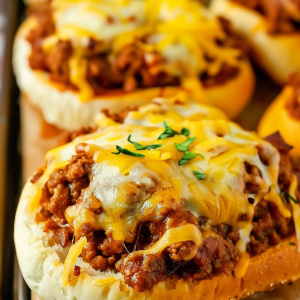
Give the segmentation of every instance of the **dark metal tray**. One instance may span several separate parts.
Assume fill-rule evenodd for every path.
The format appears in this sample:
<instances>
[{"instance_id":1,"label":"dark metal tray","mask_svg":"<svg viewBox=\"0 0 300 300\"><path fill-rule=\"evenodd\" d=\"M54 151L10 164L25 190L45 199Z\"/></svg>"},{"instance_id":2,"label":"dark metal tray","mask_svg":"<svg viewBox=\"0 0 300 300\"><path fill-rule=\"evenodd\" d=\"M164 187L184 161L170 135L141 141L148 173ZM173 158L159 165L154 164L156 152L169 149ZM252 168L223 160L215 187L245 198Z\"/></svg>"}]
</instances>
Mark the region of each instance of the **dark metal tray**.
<instances>
[{"instance_id":1,"label":"dark metal tray","mask_svg":"<svg viewBox=\"0 0 300 300\"><path fill-rule=\"evenodd\" d=\"M13 239L13 227L15 211L20 191L21 157L18 150L19 140L19 120L18 93L12 73L11 62L11 57L13 40L18 23L20 19L20 12L23 6L16 0L0 0L0 300L14 299L14 277L15 255Z\"/></svg>"}]
</instances>

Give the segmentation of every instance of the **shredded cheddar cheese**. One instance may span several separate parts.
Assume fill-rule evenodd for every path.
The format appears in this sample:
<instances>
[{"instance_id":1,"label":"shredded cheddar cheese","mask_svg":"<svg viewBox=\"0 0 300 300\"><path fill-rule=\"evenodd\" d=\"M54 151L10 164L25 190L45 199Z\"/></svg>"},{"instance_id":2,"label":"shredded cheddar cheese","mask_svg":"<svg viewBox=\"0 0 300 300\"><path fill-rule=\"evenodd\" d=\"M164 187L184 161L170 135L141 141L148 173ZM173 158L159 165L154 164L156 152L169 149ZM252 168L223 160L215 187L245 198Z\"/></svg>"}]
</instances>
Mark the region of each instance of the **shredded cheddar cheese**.
<instances>
[{"instance_id":1,"label":"shredded cheddar cheese","mask_svg":"<svg viewBox=\"0 0 300 300\"><path fill-rule=\"evenodd\" d=\"M145 51L145 55L150 57L154 53L159 53L165 61L162 70L173 76L185 79L182 83L183 87L193 92L196 99L201 101L203 97L203 89L198 77L205 72L210 76L218 74L224 65L238 67L241 50L220 46L216 41L222 41L226 39L226 35L218 21L210 15L206 8L199 1L187 0L174 0L170 1L156 0L129 0L125 1L115 0L88 1L78 0L53 0L51 3L56 30L54 34L45 39L43 45L44 51L48 51L60 40L69 40L72 44L75 53L70 60L69 64L70 70L70 81L78 88L81 101L90 101L93 97L92 89L86 79L87 64L86 49L91 38L96 42L101 54L106 53L110 60L114 60L119 52L126 46L132 44Z\"/></svg>"},{"instance_id":2,"label":"shredded cheddar cheese","mask_svg":"<svg viewBox=\"0 0 300 300\"><path fill-rule=\"evenodd\" d=\"M184 225L174 228L168 229L164 234L159 240L158 242L151 247L147 249L142 251L138 251L138 253L146 254L150 254L161 253L164 249L173 244L179 242L189 241L193 241L195 245L192 251L182 258L187 261L193 258L196 254L202 243L202 236L200 231L197 226L190 224L186 224L188 225Z\"/></svg>"},{"instance_id":3,"label":"shredded cheddar cheese","mask_svg":"<svg viewBox=\"0 0 300 300\"><path fill-rule=\"evenodd\" d=\"M95 231L101 230L111 232L114 240L133 243L138 225L155 217L159 208L170 207L174 200L177 205L184 205L196 218L205 217L210 220L212 226L227 224L239 228L240 238L236 245L240 251L240 260L235 269L235 274L238 278L244 276L250 261L250 255L245 251L250 238L255 207L261 200L275 203L284 217L291 217L291 214L280 198L280 191L278 183L280 154L271 144L258 138L255 134L244 130L234 123L220 118L220 114L204 106L187 101L176 104L171 100L163 99L155 99L153 103L128 114L125 123L100 128L98 132L81 137L65 146L49 151L46 157L47 165L45 173L35 184L37 193L30 205L31 212L38 204L38 196L53 171L67 166L77 144L84 142L86 153L94 159L90 174L90 185L84 190L83 201L68 208L65 213L66 218L76 234L83 224L89 223ZM168 228L164 235L151 247L139 252L145 255L159 253L174 243L186 241L191 241L195 243L194 251L182 259L190 260L196 253L202 242L202 235L196 225L187 224L172 228ZM65 264L64 282L72 282L71 270L75 263L85 244L84 240L80 240L71 249ZM183 153L177 149L176 145L186 142L189 138L193 138L187 150L193 153L200 153L204 157L191 159L182 165L178 165ZM300 210L298 204L292 203L294 220L299 246L300 234ZM128 142L128 136L141 145L160 145L155 150L137 150L133 144ZM257 177L254 183L248 173L245 164L257 167L261 175ZM295 176L288 192L290 196L296 198L297 179ZM166 125L178 133L159 139L160 135L166 130ZM248 193L245 186L249 182L258 185L258 191ZM127 149L130 154L116 153L116 145ZM201 181L194 175L195 170L206 175ZM259 149L267 154L267 163L261 159ZM103 208L103 213L95 214L91 208ZM136 157L135 153L144 154L144 157ZM181 134L184 127L188 136ZM253 199L253 203L248 202L249 198ZM195 113L199 117L194 120ZM247 216L241 219L240 215Z\"/></svg>"},{"instance_id":4,"label":"shredded cheddar cheese","mask_svg":"<svg viewBox=\"0 0 300 300\"><path fill-rule=\"evenodd\" d=\"M83 249L86 245L87 243L87 239L86 237L82 237L71 247L65 260L64 265L63 275L62 282L63 280L63 285L65 288L68 284L74 286L79 278L74 275L74 267L76 264L77 260Z\"/></svg>"}]
</instances>

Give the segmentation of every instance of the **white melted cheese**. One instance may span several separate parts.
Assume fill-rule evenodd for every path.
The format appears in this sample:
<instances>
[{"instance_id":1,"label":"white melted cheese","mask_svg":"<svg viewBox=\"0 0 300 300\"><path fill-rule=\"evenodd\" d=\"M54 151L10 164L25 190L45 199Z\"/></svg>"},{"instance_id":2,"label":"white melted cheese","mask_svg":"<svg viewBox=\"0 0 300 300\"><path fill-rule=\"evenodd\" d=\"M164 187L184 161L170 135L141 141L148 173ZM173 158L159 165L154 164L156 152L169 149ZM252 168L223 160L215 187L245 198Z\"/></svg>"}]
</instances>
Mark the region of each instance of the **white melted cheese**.
<instances>
[{"instance_id":1,"label":"white melted cheese","mask_svg":"<svg viewBox=\"0 0 300 300\"><path fill-rule=\"evenodd\" d=\"M239 228L241 239L237 244L242 254L241 262L237 265L236 276L242 277L247 268L249 257L246 252L246 245L249 241L255 206L263 199L276 203L284 217L290 217L291 213L285 207L281 199L278 184L279 164L280 156L277 150L269 143L258 138L255 134L244 130L234 123L218 117L220 115L211 113L207 107L186 102L181 104L165 99L155 99L153 105L141 107L137 119L144 117L150 125L134 125L134 115L129 115L127 124L117 124L113 122L107 126L102 125L98 132L78 138L71 143L48 152L46 157L47 167L46 171L36 184L39 192L53 170L63 167L75 152L75 146L80 143L86 143L85 150L94 160L90 175L90 186L85 190L84 199L80 204L69 207L66 212L67 221L74 227L75 233L81 225L89 222L95 230L111 231L116 240L133 242L138 223L155 219L157 210L165 206L171 206L172 201L183 205L197 217L207 217L213 225L225 223ZM187 140L186 136L180 134L161 140L157 139L165 130L160 119L164 119L171 128L179 133L184 127L190 131L189 137L197 137L188 150L194 153L200 153L204 158L198 156L179 167L178 163L185 153L177 151L174 143L181 143ZM248 175L245 169L245 163L258 167L261 174L259 193L249 194L245 192L245 184ZM143 145L162 144L156 150L138 150L126 140L130 134L132 140ZM143 154L144 158L121 154L115 155L117 145L136 153ZM260 159L258 147L268 156L267 166ZM206 174L205 180L199 180L192 172L197 171ZM299 224L299 209L294 208L294 223ZM95 214L89 207L103 207L103 213ZM294 195L297 184L296 177L289 193ZM193 113L197 113L197 120L192 120ZM254 205L249 203L248 198L254 199ZM188 113L188 107L194 108ZM299 228L297 224L296 229L298 234ZM246 219L240 216L247 215ZM171 236L170 232L165 236ZM153 121L154 116L158 119Z\"/></svg>"},{"instance_id":2,"label":"white melted cheese","mask_svg":"<svg viewBox=\"0 0 300 300\"><path fill-rule=\"evenodd\" d=\"M155 98L151 104L142 105L134 111L129 112L124 120L124 124L151 127L162 126L165 120L174 120L181 122L187 119L193 121L211 119L228 120L227 116L221 111L215 108L189 100L185 93L179 93L171 99L161 98ZM118 124L106 117L102 112L97 114L95 121L99 127Z\"/></svg>"},{"instance_id":3,"label":"white melted cheese","mask_svg":"<svg viewBox=\"0 0 300 300\"><path fill-rule=\"evenodd\" d=\"M145 23L145 6L144 1L131 1L129 4L124 1L68 1L54 0L52 4L57 33L58 37L64 39L68 39L72 41L73 45L87 47L90 37L97 41L101 41L107 45L118 35L134 30Z\"/></svg>"}]
</instances>

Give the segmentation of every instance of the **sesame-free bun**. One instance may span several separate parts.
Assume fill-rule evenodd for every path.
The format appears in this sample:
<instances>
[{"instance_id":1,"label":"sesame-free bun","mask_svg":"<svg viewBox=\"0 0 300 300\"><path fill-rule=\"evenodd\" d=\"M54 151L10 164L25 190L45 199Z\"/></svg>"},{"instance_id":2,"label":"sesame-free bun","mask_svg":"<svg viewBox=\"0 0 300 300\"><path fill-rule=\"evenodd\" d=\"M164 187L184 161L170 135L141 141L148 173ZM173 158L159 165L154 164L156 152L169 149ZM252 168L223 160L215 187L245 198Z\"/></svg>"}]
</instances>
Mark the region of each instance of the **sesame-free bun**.
<instances>
[{"instance_id":1,"label":"sesame-free bun","mask_svg":"<svg viewBox=\"0 0 300 300\"><path fill-rule=\"evenodd\" d=\"M212 0L210 7L214 14L220 16L224 17L230 21L233 29L235 31L245 38L252 48L254 60L273 78L273 80L282 85L288 82L289 77L292 73L296 73L300 74L300 56L295 53L296 49L299 49L300 45L300 33L288 34L278 34L272 35L267 33L267 24L264 16L255 11L233 2L229 0Z\"/></svg>"},{"instance_id":2,"label":"sesame-free bun","mask_svg":"<svg viewBox=\"0 0 300 300\"><path fill-rule=\"evenodd\" d=\"M294 147L290 152L290 154L296 157L300 157L300 139L298 138L300 134L300 120L292 117L289 111L286 107L287 103L291 101L295 95L293 87L288 84L271 104L265 112L259 124L258 129L258 134L262 137L266 137L272 134L278 130L285 141L285 142Z\"/></svg>"},{"instance_id":3,"label":"sesame-free bun","mask_svg":"<svg viewBox=\"0 0 300 300\"><path fill-rule=\"evenodd\" d=\"M259 291L270 290L283 283L294 281L300 277L300 254L295 246L289 244L295 242L295 238L291 238L270 249L263 254L251 259L250 265L245 276L240 279L233 276L227 276L223 274L215 275L200 281L187 282L183 280L167 279L157 284L152 290L140 293L129 287L124 283L122 275L109 271L103 272L92 270L88 264L81 262L81 274L76 284L72 286L63 287L62 280L64 261L66 254L64 249L56 245L50 247L49 238L40 225L36 224L34 220L28 211L28 202L35 193L35 186L28 181L22 193L15 220L15 242L18 259L23 276L31 289L44 300L76 300L88 300L93 299L98 300L157 299L165 300L173 299L188 300L192 299L217 300L239 299Z\"/></svg>"},{"instance_id":4,"label":"sesame-free bun","mask_svg":"<svg viewBox=\"0 0 300 300\"><path fill-rule=\"evenodd\" d=\"M90 124L93 120L96 114L102 109L108 109L112 112L118 112L125 108L139 106L151 102L154 97L161 96L162 88L153 88L141 89L131 93L111 93L106 96L97 97L85 102L80 101L78 92L67 90L61 85L50 81L47 72L33 70L29 67L28 58L31 51L31 46L26 38L30 30L37 25L35 18L31 16L22 24L16 36L14 48L13 63L14 69L18 84L22 92L29 100L34 105L40 109L46 121L47 122L65 130L74 130ZM231 118L235 117L245 106L248 102L252 94L255 82L253 70L247 59L241 60L239 74L225 83L209 88L205 88L200 94L198 100L206 104L212 105L221 109ZM163 89L163 96L166 97L174 95L183 89L179 87L168 87Z\"/></svg>"}]
</instances>

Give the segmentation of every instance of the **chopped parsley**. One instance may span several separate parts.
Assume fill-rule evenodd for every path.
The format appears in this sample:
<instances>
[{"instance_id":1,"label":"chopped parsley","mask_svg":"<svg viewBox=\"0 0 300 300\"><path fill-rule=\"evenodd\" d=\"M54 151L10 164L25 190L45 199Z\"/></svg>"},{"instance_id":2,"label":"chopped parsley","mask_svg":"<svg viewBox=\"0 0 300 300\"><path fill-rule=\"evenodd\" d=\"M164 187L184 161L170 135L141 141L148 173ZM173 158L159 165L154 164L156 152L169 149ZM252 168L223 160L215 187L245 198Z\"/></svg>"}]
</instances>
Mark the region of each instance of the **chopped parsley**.
<instances>
[{"instance_id":1,"label":"chopped parsley","mask_svg":"<svg viewBox=\"0 0 300 300\"><path fill-rule=\"evenodd\" d=\"M198 153L194 153L187 151L186 151L184 155L178 163L179 167L180 166L193 159L198 156L202 157L203 159L204 157L204 156Z\"/></svg>"},{"instance_id":2,"label":"chopped parsley","mask_svg":"<svg viewBox=\"0 0 300 300\"><path fill-rule=\"evenodd\" d=\"M116 150L117 148L118 152L112 152L112 154L118 155L122 153L122 154L126 155L135 156L133 157L138 157L142 158L146 156L144 155L139 153L133 152L127 149L121 147L117 145L116 146Z\"/></svg>"},{"instance_id":3,"label":"chopped parsley","mask_svg":"<svg viewBox=\"0 0 300 300\"><path fill-rule=\"evenodd\" d=\"M174 137L175 135L179 135L179 133L167 125L166 121L163 122L165 129L165 131L160 135L158 139L160 139L158 140L168 138L170 137Z\"/></svg>"},{"instance_id":4,"label":"chopped parsley","mask_svg":"<svg viewBox=\"0 0 300 300\"><path fill-rule=\"evenodd\" d=\"M171 137L174 137L176 135L180 135L180 134L185 136L188 137L190 133L189 129L185 128L182 128L181 133L178 132L174 130L169 126L167 125L166 121L163 122L165 129L165 131L160 135L158 139L163 139Z\"/></svg>"},{"instance_id":5,"label":"chopped parsley","mask_svg":"<svg viewBox=\"0 0 300 300\"><path fill-rule=\"evenodd\" d=\"M144 146L136 142L131 141L131 136L130 134L127 140L132 144L133 144L137 151L138 150L147 150L156 149L162 146L162 144L160 144L148 145Z\"/></svg>"},{"instance_id":6,"label":"chopped parsley","mask_svg":"<svg viewBox=\"0 0 300 300\"><path fill-rule=\"evenodd\" d=\"M282 199L285 204L287 204L287 201L286 201L284 192L280 192L282 193L280 194Z\"/></svg>"},{"instance_id":7,"label":"chopped parsley","mask_svg":"<svg viewBox=\"0 0 300 300\"><path fill-rule=\"evenodd\" d=\"M206 176L207 175L203 173L198 171L193 171L193 174L200 180L204 180Z\"/></svg>"},{"instance_id":8,"label":"chopped parsley","mask_svg":"<svg viewBox=\"0 0 300 300\"><path fill-rule=\"evenodd\" d=\"M291 247L292 246L296 246L296 244L292 242L290 242Z\"/></svg>"},{"instance_id":9,"label":"chopped parsley","mask_svg":"<svg viewBox=\"0 0 300 300\"><path fill-rule=\"evenodd\" d=\"M180 144L176 143L175 144L176 147L178 151L180 151L184 152L188 151L188 149L190 145L196 138L197 137L192 137L194 138L189 138L184 142Z\"/></svg>"},{"instance_id":10,"label":"chopped parsley","mask_svg":"<svg viewBox=\"0 0 300 300\"><path fill-rule=\"evenodd\" d=\"M289 194L286 192L282 192L281 194L282 198L286 204L286 201L285 196L286 196L292 201L296 204L298 204L298 201Z\"/></svg>"},{"instance_id":11,"label":"chopped parsley","mask_svg":"<svg viewBox=\"0 0 300 300\"><path fill-rule=\"evenodd\" d=\"M185 128L183 128L181 132L181 134L187 137L191 134L190 133L189 129Z\"/></svg>"}]
</instances>

